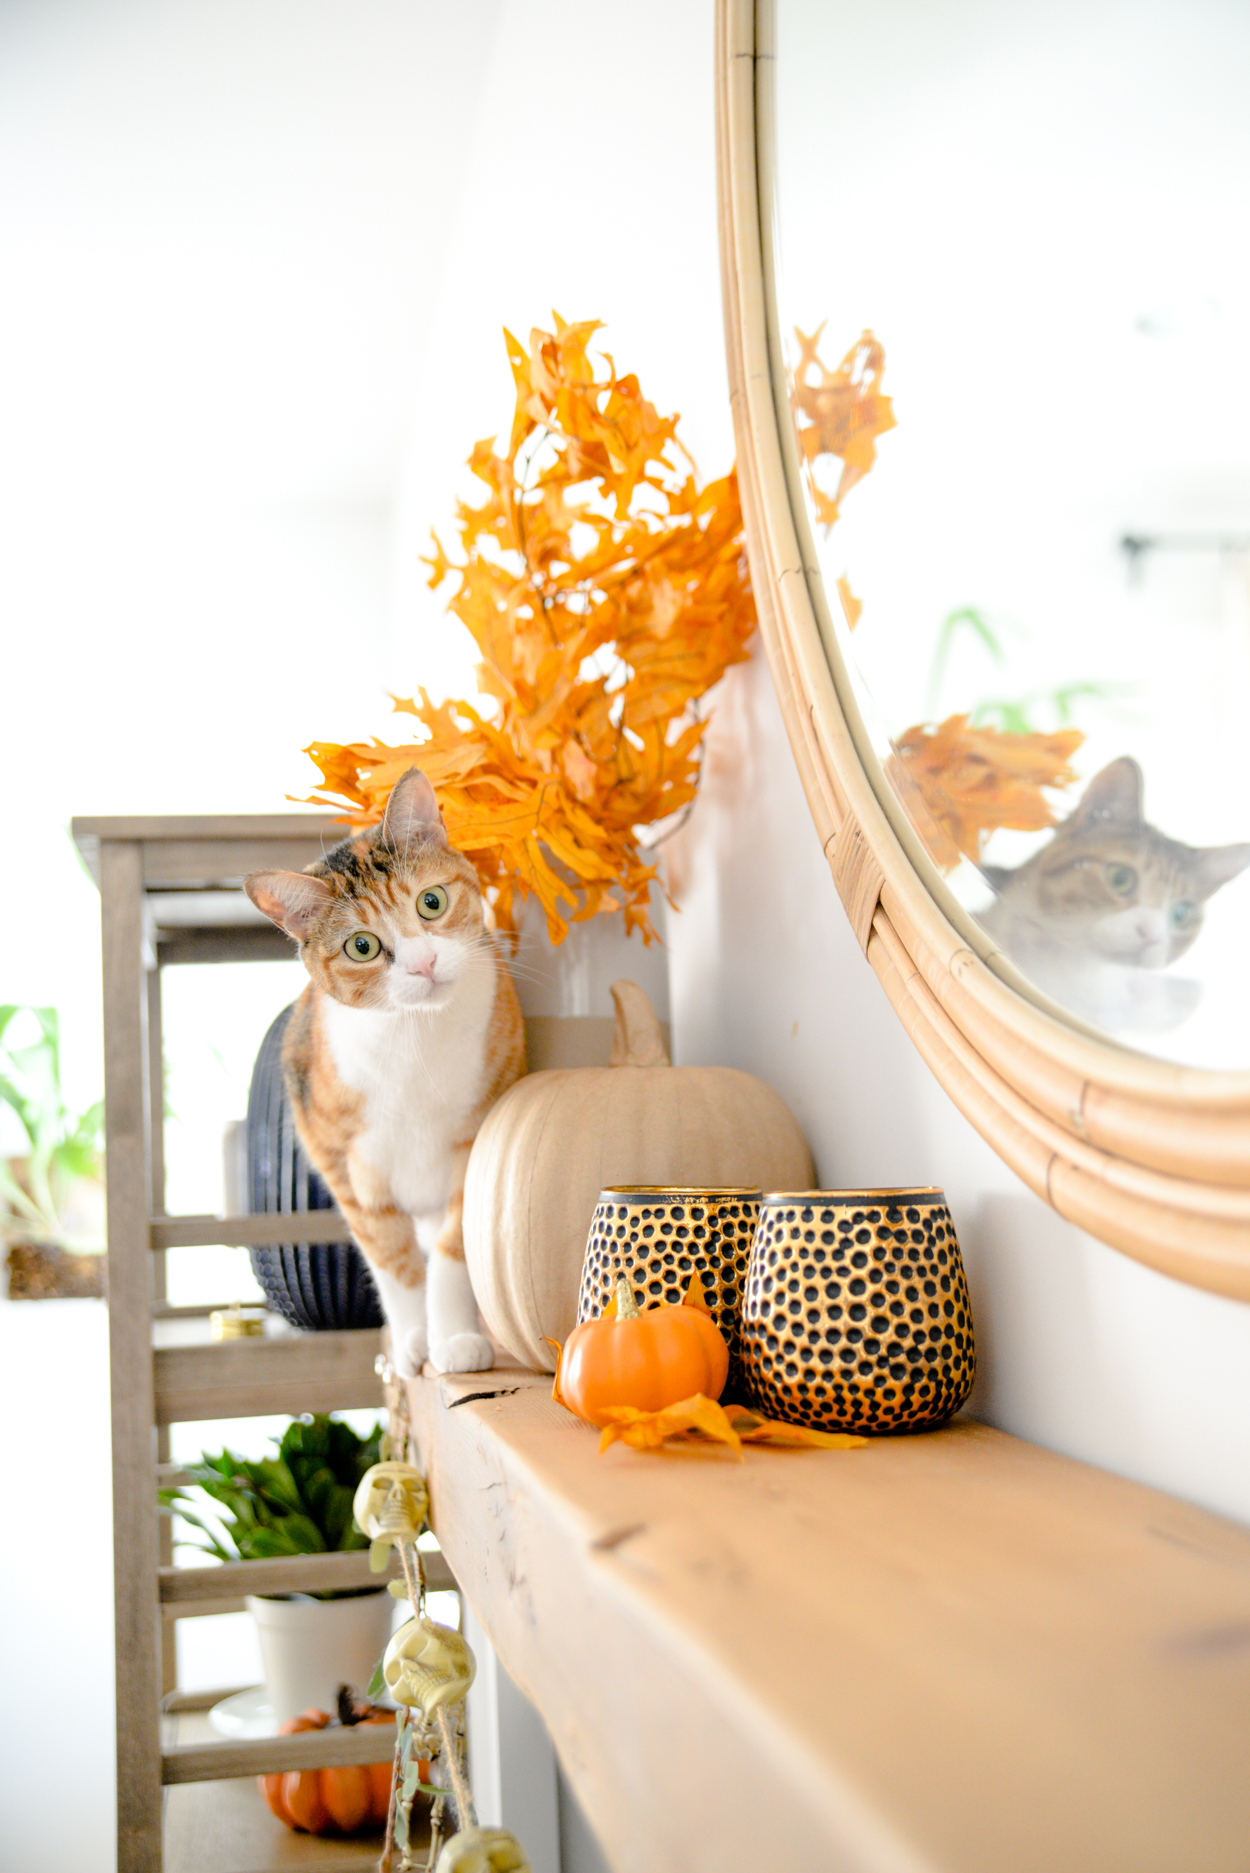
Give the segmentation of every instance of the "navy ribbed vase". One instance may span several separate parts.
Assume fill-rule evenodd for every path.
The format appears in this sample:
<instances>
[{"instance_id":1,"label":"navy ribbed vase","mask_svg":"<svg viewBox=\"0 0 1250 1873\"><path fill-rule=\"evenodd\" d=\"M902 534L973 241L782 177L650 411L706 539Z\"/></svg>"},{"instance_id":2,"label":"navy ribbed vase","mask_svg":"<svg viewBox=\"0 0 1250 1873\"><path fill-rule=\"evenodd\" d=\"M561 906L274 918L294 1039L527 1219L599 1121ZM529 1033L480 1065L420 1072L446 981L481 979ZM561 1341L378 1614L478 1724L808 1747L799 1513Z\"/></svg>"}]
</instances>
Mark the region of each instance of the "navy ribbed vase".
<instances>
[{"instance_id":1,"label":"navy ribbed vase","mask_svg":"<svg viewBox=\"0 0 1250 1873\"><path fill-rule=\"evenodd\" d=\"M287 1243L249 1249L253 1271L271 1306L292 1324L307 1331L377 1327L382 1324L382 1309L366 1263L353 1242L328 1244ZM330 1192L305 1155L297 1136L283 1081L281 1054L286 1027L295 1005L281 1011L266 1034L254 1067L249 1094L247 1121L248 1190L251 1213L292 1213L324 1211L335 1207Z\"/></svg>"}]
</instances>

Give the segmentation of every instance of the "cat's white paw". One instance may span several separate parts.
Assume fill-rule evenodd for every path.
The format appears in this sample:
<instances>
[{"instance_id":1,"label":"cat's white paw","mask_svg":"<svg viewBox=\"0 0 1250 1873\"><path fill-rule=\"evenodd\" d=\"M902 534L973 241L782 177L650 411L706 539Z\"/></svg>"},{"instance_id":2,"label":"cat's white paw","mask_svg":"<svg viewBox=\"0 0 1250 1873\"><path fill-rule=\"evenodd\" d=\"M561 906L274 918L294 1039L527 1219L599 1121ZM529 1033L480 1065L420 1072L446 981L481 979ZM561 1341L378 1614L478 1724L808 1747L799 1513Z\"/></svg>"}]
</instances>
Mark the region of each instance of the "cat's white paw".
<instances>
[{"instance_id":1,"label":"cat's white paw","mask_svg":"<svg viewBox=\"0 0 1250 1873\"><path fill-rule=\"evenodd\" d=\"M419 1375L429 1353L427 1333L424 1328L414 1328L399 1337L394 1346L394 1361L397 1373L402 1379L413 1379Z\"/></svg>"},{"instance_id":2,"label":"cat's white paw","mask_svg":"<svg viewBox=\"0 0 1250 1873\"><path fill-rule=\"evenodd\" d=\"M489 1340L480 1333L460 1332L444 1340L434 1340L429 1347L429 1360L439 1372L448 1373L483 1371L491 1369L494 1363L494 1350Z\"/></svg>"}]
</instances>

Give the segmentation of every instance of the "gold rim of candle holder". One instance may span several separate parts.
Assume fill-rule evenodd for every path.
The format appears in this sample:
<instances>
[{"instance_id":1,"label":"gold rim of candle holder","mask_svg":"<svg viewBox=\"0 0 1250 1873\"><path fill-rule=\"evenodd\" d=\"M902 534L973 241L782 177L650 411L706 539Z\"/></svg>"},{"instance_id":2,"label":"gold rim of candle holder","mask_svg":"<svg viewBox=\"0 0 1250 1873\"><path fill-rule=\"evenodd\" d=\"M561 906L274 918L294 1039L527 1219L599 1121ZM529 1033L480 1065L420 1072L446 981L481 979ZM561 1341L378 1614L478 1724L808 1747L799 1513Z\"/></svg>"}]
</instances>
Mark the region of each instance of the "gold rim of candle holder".
<instances>
[{"instance_id":1,"label":"gold rim of candle holder","mask_svg":"<svg viewBox=\"0 0 1250 1873\"><path fill-rule=\"evenodd\" d=\"M696 1201L724 1198L762 1197L762 1188L758 1186L720 1186L716 1187L644 1186L605 1186L600 1193L600 1202L609 1199L619 1201L633 1199L688 1199Z\"/></svg>"},{"instance_id":2,"label":"gold rim of candle holder","mask_svg":"<svg viewBox=\"0 0 1250 1873\"><path fill-rule=\"evenodd\" d=\"M829 1208L835 1203L896 1203L910 1199L945 1199L944 1189L936 1186L911 1186L877 1189L847 1189L788 1191L764 1191L762 1198L763 1204L802 1204Z\"/></svg>"}]
</instances>

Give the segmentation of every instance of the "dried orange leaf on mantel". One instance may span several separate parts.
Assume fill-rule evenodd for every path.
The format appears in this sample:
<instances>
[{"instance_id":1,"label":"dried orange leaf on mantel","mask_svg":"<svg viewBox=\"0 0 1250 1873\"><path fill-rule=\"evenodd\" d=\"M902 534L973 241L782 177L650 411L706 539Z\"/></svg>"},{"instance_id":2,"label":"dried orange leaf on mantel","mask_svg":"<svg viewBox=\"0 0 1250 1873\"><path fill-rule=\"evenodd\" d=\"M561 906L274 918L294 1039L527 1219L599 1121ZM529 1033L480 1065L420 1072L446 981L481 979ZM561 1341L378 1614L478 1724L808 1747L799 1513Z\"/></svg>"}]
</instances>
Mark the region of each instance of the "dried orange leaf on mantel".
<instances>
[{"instance_id":1,"label":"dried orange leaf on mantel","mask_svg":"<svg viewBox=\"0 0 1250 1873\"><path fill-rule=\"evenodd\" d=\"M605 1407L603 1415L609 1419L600 1437L601 1452L617 1441L623 1441L632 1448L643 1450L658 1449L667 1441L695 1432L716 1443L728 1445L741 1458L741 1441L720 1404L701 1393L655 1412L645 1412L628 1405Z\"/></svg>"},{"instance_id":2,"label":"dried orange leaf on mantel","mask_svg":"<svg viewBox=\"0 0 1250 1873\"><path fill-rule=\"evenodd\" d=\"M731 1447L741 1460L743 1443L784 1448L848 1449L863 1445L869 1440L850 1434L821 1432L796 1425L768 1420L740 1405L724 1406L700 1393L658 1412L643 1412L629 1405L604 1409L610 1421L601 1434L600 1451L606 1450L613 1442L621 1441L638 1450L655 1450L671 1439L689 1439L694 1448L702 1438Z\"/></svg>"},{"instance_id":3,"label":"dried orange leaf on mantel","mask_svg":"<svg viewBox=\"0 0 1250 1873\"><path fill-rule=\"evenodd\" d=\"M780 1448L850 1449L865 1445L868 1441L865 1437L854 1434L824 1432L786 1422L767 1419L741 1405L731 1405L725 1408L726 1416L741 1442Z\"/></svg>"}]
</instances>

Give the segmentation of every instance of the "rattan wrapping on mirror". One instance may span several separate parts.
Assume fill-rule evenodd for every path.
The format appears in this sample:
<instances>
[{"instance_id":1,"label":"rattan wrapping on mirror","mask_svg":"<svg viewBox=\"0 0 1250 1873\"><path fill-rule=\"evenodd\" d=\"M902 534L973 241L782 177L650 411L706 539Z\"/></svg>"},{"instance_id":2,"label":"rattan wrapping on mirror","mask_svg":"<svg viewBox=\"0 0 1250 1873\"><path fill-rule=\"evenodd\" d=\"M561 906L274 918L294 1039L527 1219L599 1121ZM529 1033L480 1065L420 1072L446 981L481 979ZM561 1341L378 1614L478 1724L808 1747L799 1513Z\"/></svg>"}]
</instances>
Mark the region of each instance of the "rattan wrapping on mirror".
<instances>
[{"instance_id":1,"label":"rattan wrapping on mirror","mask_svg":"<svg viewBox=\"0 0 1250 1873\"><path fill-rule=\"evenodd\" d=\"M1030 1187L1068 1219L1141 1261L1188 1283L1250 1300L1250 1075L1182 1067L1131 1052L1063 1017L1032 990L982 933L956 927L935 876L894 804L864 734L835 642L821 631L819 578L787 475L769 330L769 0L718 0L718 163L722 276L728 361L743 508L761 630L784 717L814 822L856 936L920 1053L968 1119Z\"/></svg>"}]
</instances>

